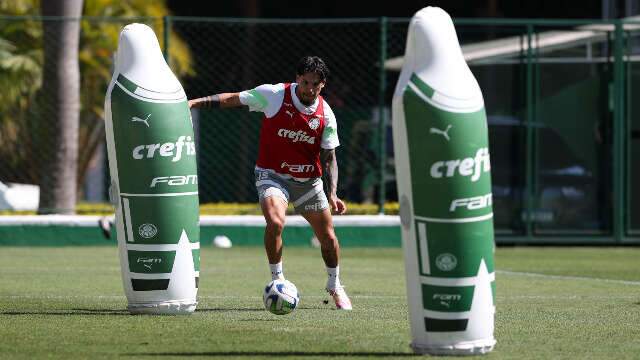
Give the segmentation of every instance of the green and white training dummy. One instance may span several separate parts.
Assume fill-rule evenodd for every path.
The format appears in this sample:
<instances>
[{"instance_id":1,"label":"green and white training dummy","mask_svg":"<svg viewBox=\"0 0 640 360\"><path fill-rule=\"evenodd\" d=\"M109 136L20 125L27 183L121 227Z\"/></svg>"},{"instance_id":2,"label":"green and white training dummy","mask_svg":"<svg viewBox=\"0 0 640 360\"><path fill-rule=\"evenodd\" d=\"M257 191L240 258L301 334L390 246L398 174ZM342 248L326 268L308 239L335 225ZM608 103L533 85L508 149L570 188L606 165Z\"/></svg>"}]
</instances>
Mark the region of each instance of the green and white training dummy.
<instances>
[{"instance_id":1,"label":"green and white training dummy","mask_svg":"<svg viewBox=\"0 0 640 360\"><path fill-rule=\"evenodd\" d=\"M415 352L448 355L474 355L490 352L496 342L493 335L495 307L494 239L490 168L487 125L482 93L463 56L451 18L441 8L427 7L417 12L410 22L403 66L393 98L393 135L406 271L407 289L413 348Z\"/></svg>"},{"instance_id":2,"label":"green and white training dummy","mask_svg":"<svg viewBox=\"0 0 640 360\"><path fill-rule=\"evenodd\" d=\"M158 41L152 29L145 24L130 24L123 29L120 35L113 76L106 95L105 106L106 133L111 180L111 197L116 209L116 229L124 289L128 300L128 308L131 313L166 314L190 314L196 309L200 259L199 234L199 206L194 132L184 90L164 60Z\"/></svg>"}]
</instances>

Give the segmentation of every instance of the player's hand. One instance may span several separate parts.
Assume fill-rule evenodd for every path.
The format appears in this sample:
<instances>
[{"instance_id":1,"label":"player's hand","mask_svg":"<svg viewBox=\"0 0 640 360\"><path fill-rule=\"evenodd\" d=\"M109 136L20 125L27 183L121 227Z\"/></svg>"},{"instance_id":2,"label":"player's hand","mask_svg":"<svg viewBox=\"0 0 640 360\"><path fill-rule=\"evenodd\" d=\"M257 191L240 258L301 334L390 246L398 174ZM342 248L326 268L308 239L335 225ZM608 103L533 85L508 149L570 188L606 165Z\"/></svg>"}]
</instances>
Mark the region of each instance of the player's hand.
<instances>
[{"instance_id":1,"label":"player's hand","mask_svg":"<svg viewBox=\"0 0 640 360\"><path fill-rule=\"evenodd\" d=\"M191 99L189 100L188 101L188 105L190 109L194 107L195 101L195 99Z\"/></svg>"},{"instance_id":2,"label":"player's hand","mask_svg":"<svg viewBox=\"0 0 640 360\"><path fill-rule=\"evenodd\" d=\"M340 215L346 213L347 209L346 205L342 200L337 197L331 197L328 199L331 209L332 213Z\"/></svg>"}]
</instances>

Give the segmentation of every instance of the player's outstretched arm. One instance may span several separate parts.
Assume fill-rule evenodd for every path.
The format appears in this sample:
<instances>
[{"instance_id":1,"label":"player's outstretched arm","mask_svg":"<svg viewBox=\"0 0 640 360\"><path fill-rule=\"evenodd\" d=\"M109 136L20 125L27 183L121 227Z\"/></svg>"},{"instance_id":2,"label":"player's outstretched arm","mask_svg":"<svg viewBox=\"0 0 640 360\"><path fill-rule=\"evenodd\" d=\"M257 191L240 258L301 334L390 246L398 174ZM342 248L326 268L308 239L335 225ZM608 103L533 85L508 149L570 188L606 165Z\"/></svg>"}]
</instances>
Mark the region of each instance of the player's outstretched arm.
<instances>
[{"instance_id":1,"label":"player's outstretched arm","mask_svg":"<svg viewBox=\"0 0 640 360\"><path fill-rule=\"evenodd\" d=\"M240 101L239 93L222 93L199 98L193 99L188 100L189 108L227 108L243 106L243 105Z\"/></svg>"},{"instance_id":2,"label":"player's outstretched arm","mask_svg":"<svg viewBox=\"0 0 640 360\"><path fill-rule=\"evenodd\" d=\"M338 173L338 168L335 153L335 149L321 149L320 157L323 168L323 179L326 193L332 212L339 214L343 214L347 211L346 205L337 195Z\"/></svg>"}]
</instances>

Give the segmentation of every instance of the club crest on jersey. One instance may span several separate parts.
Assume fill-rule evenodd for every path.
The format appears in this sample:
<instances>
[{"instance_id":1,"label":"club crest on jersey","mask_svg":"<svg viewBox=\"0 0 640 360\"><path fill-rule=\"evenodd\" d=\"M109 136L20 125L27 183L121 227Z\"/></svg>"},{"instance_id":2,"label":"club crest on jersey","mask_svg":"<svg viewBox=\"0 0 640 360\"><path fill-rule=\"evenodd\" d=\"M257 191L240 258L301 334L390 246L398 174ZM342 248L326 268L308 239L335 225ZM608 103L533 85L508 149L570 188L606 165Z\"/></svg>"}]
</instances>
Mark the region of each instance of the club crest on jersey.
<instances>
[{"instance_id":1,"label":"club crest on jersey","mask_svg":"<svg viewBox=\"0 0 640 360\"><path fill-rule=\"evenodd\" d=\"M308 123L309 127L313 130L315 130L319 127L320 123L320 119L316 117L316 118L311 119Z\"/></svg>"}]
</instances>

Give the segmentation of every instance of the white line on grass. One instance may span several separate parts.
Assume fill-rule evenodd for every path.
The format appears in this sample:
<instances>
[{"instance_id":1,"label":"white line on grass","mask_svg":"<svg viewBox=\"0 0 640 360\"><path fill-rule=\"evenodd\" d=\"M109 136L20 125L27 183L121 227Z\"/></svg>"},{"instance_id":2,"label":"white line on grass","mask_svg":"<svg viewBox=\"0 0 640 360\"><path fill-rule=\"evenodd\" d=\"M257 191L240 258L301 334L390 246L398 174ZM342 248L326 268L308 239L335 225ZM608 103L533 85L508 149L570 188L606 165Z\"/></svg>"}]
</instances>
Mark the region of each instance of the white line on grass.
<instances>
[{"instance_id":1,"label":"white line on grass","mask_svg":"<svg viewBox=\"0 0 640 360\"><path fill-rule=\"evenodd\" d=\"M125 299L125 295L32 295L26 294L24 295L0 295L0 299L58 299ZM203 295L196 297L199 299L258 299L262 296L248 295L222 295L218 296L212 295ZM402 299L406 296L386 295L352 295L351 298L362 299ZM304 295L303 298L316 298L320 299L330 297L327 295Z\"/></svg>"},{"instance_id":2,"label":"white line on grass","mask_svg":"<svg viewBox=\"0 0 640 360\"><path fill-rule=\"evenodd\" d=\"M520 276L535 277L554 279L565 280L572 280L593 281L611 283L627 285L640 286L640 281L633 281L601 278L575 276L555 275L525 272L512 271L502 270L495 271L499 274Z\"/></svg>"},{"instance_id":3,"label":"white line on grass","mask_svg":"<svg viewBox=\"0 0 640 360\"><path fill-rule=\"evenodd\" d=\"M601 299L605 300L618 299L637 299L636 295L619 295L615 296L609 295L604 296L598 295L564 295L560 296L548 295L497 295L496 297L503 300L516 299L561 299L565 300L570 299ZM125 295L0 295L0 299L39 299L58 300L81 299L98 299L121 300L126 300ZM198 300L216 300L239 299L260 299L260 296L246 295L228 295L224 296L197 296ZM383 295L355 295L350 297L356 299L405 299L405 296ZM327 299L328 295L306 295L302 298L319 299Z\"/></svg>"},{"instance_id":4,"label":"white line on grass","mask_svg":"<svg viewBox=\"0 0 640 360\"><path fill-rule=\"evenodd\" d=\"M546 300L570 300L572 301L578 299L587 300L599 300L608 301L616 299L622 300L627 299L638 299L638 296L634 295L505 295L503 296L497 295L496 298L502 300L522 300L520 299L531 300L537 299Z\"/></svg>"},{"instance_id":5,"label":"white line on grass","mask_svg":"<svg viewBox=\"0 0 640 360\"><path fill-rule=\"evenodd\" d=\"M402 299L406 296L391 295L349 295L350 298L361 299ZM259 296L208 296L198 296L199 299L220 299L239 298L243 298L247 299L254 298L262 298ZM325 295L302 295L303 298L316 298L318 299L329 298L329 294Z\"/></svg>"},{"instance_id":6,"label":"white line on grass","mask_svg":"<svg viewBox=\"0 0 640 360\"><path fill-rule=\"evenodd\" d=\"M26 269L18 268L4 268L0 267L0 273L5 274L29 274L37 272L43 272L48 273L54 276L61 272L80 272L85 273L90 272L94 274L105 274L118 273L122 270L119 268L110 268L88 267L72 267L56 268L55 273L53 273L51 268L39 267L35 267Z\"/></svg>"}]
</instances>

